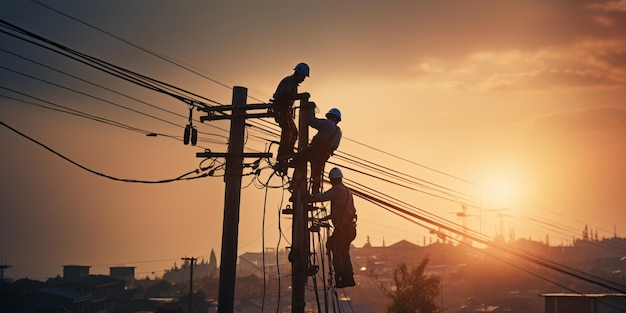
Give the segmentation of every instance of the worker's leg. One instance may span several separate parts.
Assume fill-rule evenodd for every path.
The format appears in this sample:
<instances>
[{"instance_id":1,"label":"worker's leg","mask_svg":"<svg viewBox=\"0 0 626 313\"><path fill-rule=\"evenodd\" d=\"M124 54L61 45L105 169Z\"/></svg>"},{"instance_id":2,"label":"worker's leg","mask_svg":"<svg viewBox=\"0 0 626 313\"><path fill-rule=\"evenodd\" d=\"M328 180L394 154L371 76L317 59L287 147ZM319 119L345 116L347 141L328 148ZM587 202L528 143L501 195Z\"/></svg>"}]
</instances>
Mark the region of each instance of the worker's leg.
<instances>
[{"instance_id":1,"label":"worker's leg","mask_svg":"<svg viewBox=\"0 0 626 313\"><path fill-rule=\"evenodd\" d=\"M319 152L315 153L315 152L310 156L311 168L312 192L313 196L314 195L321 192L321 185L325 164L329 157L328 155L320 155Z\"/></svg>"},{"instance_id":2,"label":"worker's leg","mask_svg":"<svg viewBox=\"0 0 626 313\"><path fill-rule=\"evenodd\" d=\"M356 229L351 225L342 225L341 230L337 238L336 246L333 252L333 261L336 273L337 287L341 288L355 285L353 269L349 253L350 244L354 239L356 235Z\"/></svg>"},{"instance_id":3,"label":"worker's leg","mask_svg":"<svg viewBox=\"0 0 626 313\"><path fill-rule=\"evenodd\" d=\"M278 123L281 128L281 134L280 145L278 151L277 160L281 161L289 158L293 156L295 143L297 139L297 128L294 121L286 114L280 114L277 119Z\"/></svg>"}]
</instances>

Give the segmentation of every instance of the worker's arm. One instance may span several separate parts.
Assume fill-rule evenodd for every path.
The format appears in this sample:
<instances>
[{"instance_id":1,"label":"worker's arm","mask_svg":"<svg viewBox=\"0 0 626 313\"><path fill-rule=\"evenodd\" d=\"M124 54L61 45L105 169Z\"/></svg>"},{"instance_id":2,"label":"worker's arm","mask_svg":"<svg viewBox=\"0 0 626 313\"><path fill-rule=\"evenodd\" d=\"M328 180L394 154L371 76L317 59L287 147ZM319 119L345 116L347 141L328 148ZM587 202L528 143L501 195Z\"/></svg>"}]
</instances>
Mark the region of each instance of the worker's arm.
<instances>
[{"instance_id":1,"label":"worker's arm","mask_svg":"<svg viewBox=\"0 0 626 313\"><path fill-rule=\"evenodd\" d=\"M337 198L342 196L342 191L337 188L334 187L329 190L325 192L313 195L310 202L319 202L330 201Z\"/></svg>"},{"instance_id":2,"label":"worker's arm","mask_svg":"<svg viewBox=\"0 0 626 313\"><path fill-rule=\"evenodd\" d=\"M297 83L292 76L288 76L283 79L279 84L273 96L275 101L274 103L280 106L284 106L293 104L293 101L305 99L310 98L310 94L307 92L301 93L297 93Z\"/></svg>"}]
</instances>

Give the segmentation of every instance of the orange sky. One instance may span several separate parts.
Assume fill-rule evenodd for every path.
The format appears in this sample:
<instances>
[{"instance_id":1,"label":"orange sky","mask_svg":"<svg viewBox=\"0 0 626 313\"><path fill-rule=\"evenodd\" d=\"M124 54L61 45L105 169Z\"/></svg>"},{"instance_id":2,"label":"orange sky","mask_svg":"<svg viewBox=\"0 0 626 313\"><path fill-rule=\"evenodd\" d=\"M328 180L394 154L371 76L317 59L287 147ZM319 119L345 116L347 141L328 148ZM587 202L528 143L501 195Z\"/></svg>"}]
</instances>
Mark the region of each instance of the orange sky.
<instances>
[{"instance_id":1,"label":"orange sky","mask_svg":"<svg viewBox=\"0 0 626 313\"><path fill-rule=\"evenodd\" d=\"M423 179L483 199L482 232L493 237L500 222L496 210L507 208L503 226L515 229L516 237L543 240L549 233L551 244L571 243L573 236L579 237L586 223L603 237L626 233L619 221L626 220L626 43L622 32L626 27L626 1L445 1L357 1L294 3L290 1L180 4L169 1L118 1L85 5L78 1L50 4L52 8L166 57L214 80L208 80L31 1L2 1L0 18L77 50L196 93L223 104L231 103L231 86L247 86L251 102L268 101L278 83L300 61L311 65L311 77L300 85L324 111L337 106L345 116L340 125L345 136L339 150ZM140 276L159 272L185 256L206 257L214 247L219 258L224 187L221 177L154 185L117 182L88 173L2 127L1 179L0 262L13 265L8 276L44 278L60 273L64 264L93 265L92 273L108 273L107 266L135 265ZM154 138L6 98L26 99L10 89L133 126L181 137L189 109L181 101L132 85L0 33L0 82L1 120L86 167L116 177L149 180L172 178L199 167L195 153L203 149L162 137ZM433 240L427 229L402 221L391 214L358 199L359 229L355 245L361 246L369 235L373 246L405 239L420 244ZM239 252L260 251L265 190L251 185L242 192ZM348 170L345 175L455 223L463 222L453 214L461 209L460 204L386 185ZM183 116L177 117L120 96L68 78L14 56L10 52L75 74ZM265 233L267 248L276 246L281 189L269 189ZM10 72L27 73L174 122L175 126ZM204 137L225 142L227 123L213 122L198 126L200 131L219 135ZM266 143L251 136L246 146L249 151L266 150ZM280 220L285 237L291 238L291 220ZM479 217L467 217L467 226L479 230ZM214 151L226 151L226 144L202 144ZM547 228L538 220L559 225L559 233ZM469 208L470 215L480 215L481 210ZM251 128L249 135L266 136ZM476 183L465 183L448 175Z\"/></svg>"}]
</instances>

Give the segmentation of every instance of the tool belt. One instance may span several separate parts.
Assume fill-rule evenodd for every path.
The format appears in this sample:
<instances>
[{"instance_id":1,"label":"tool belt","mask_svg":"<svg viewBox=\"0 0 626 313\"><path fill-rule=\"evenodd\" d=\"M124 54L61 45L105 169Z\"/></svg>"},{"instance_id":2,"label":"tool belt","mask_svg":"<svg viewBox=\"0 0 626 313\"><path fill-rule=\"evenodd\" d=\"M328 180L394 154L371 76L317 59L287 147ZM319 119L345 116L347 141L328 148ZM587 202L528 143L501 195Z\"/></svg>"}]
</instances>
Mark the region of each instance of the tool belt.
<instances>
[{"instance_id":1,"label":"tool belt","mask_svg":"<svg viewBox=\"0 0 626 313\"><path fill-rule=\"evenodd\" d=\"M314 148L315 153L321 156L328 157L329 157L333 154L336 149L337 148L325 142L321 142L321 140L316 140L315 141L316 137L313 138L315 139L311 141L310 145L313 150Z\"/></svg>"},{"instance_id":2,"label":"tool belt","mask_svg":"<svg viewBox=\"0 0 626 313\"><path fill-rule=\"evenodd\" d=\"M336 223L333 219L333 224L335 224L339 227L352 227L356 228L357 217L356 215L352 217L347 216L343 216L336 221Z\"/></svg>"},{"instance_id":3,"label":"tool belt","mask_svg":"<svg viewBox=\"0 0 626 313\"><path fill-rule=\"evenodd\" d=\"M268 109L268 113L273 113L276 121L280 120L293 119L295 118L295 111L290 103L281 102L271 99L270 101L271 105Z\"/></svg>"}]
</instances>

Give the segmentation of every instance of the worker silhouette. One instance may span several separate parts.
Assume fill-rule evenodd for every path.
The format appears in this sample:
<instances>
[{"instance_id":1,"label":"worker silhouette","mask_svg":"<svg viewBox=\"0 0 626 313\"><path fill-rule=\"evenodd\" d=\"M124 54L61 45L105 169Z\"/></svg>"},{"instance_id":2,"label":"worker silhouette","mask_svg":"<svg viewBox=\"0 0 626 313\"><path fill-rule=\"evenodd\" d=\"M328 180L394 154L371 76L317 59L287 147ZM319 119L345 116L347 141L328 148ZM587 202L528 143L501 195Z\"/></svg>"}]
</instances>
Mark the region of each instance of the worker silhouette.
<instances>
[{"instance_id":1,"label":"worker silhouette","mask_svg":"<svg viewBox=\"0 0 626 313\"><path fill-rule=\"evenodd\" d=\"M310 97L309 93L298 93L298 87L300 83L304 81L306 77L309 77L310 69L308 65L304 63L300 63L295 66L293 74L282 79L277 88L273 96L273 102L272 109L275 113L275 120L281 128L281 133L280 144L277 155L277 162L274 168L280 173L285 174L287 169L287 160L294 156L294 148L298 135L298 131L294 119L293 104L295 100L305 99Z\"/></svg>"},{"instance_id":2,"label":"worker silhouette","mask_svg":"<svg viewBox=\"0 0 626 313\"><path fill-rule=\"evenodd\" d=\"M321 182L325 164L326 162L338 147L342 137L341 129L337 125L341 120L341 112L337 108L333 108L328 111L325 119L315 118L315 111L316 104L310 101L305 108L300 108L309 110L309 114L308 125L318 130L309 145L301 149L293 158L289 165L292 167L305 162L310 162L311 166L312 194L314 195L320 192L321 186Z\"/></svg>"},{"instance_id":3,"label":"worker silhouette","mask_svg":"<svg viewBox=\"0 0 626 313\"><path fill-rule=\"evenodd\" d=\"M335 280L337 289L351 286L355 286L353 269L349 253L350 245L356 236L356 221L357 217L351 190L343 184L343 173L339 168L335 167L329 173L329 177L332 187L328 191L314 195L310 198L309 202L316 202L331 201L331 214L319 220L324 221L331 220L334 228L332 235L327 240L326 247L332 255L333 266L335 270Z\"/></svg>"}]
</instances>

